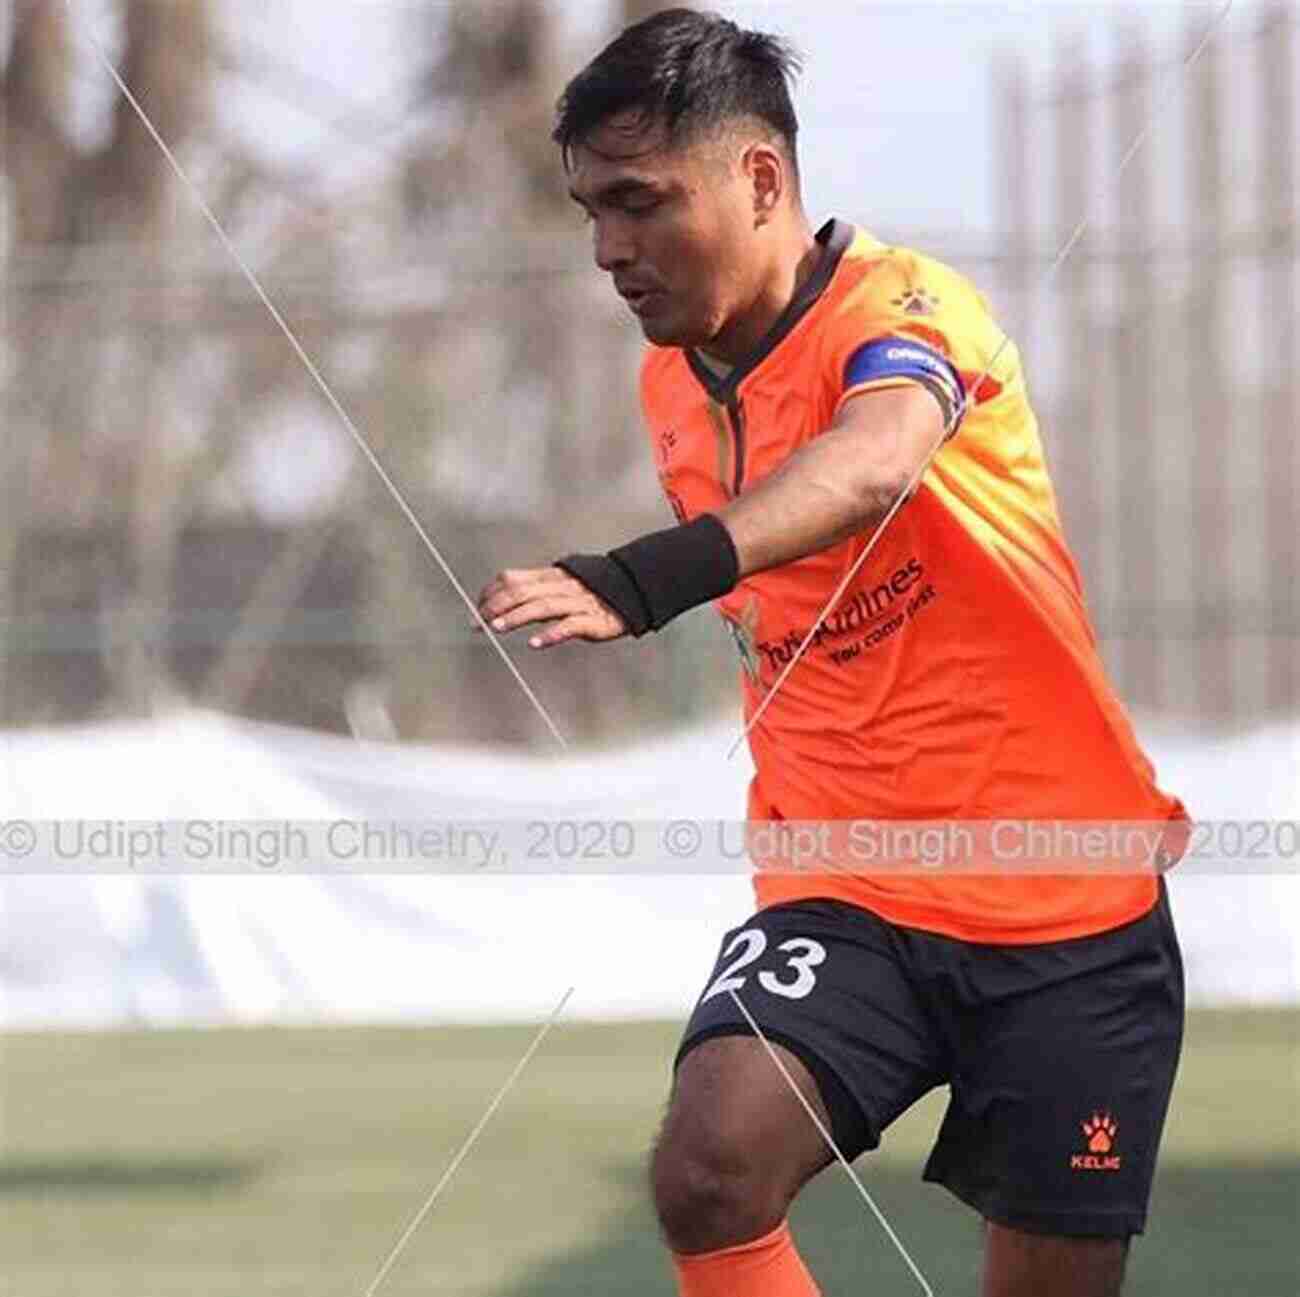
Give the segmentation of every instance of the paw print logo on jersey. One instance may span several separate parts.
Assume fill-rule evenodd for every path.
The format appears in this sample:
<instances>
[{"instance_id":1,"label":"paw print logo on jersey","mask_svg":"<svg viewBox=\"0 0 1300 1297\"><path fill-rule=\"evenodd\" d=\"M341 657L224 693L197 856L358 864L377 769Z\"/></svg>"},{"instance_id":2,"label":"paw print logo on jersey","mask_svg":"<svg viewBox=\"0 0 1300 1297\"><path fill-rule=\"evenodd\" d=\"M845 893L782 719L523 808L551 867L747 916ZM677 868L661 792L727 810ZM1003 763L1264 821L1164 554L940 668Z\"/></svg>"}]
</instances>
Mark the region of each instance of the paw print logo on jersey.
<instances>
[{"instance_id":1,"label":"paw print logo on jersey","mask_svg":"<svg viewBox=\"0 0 1300 1297\"><path fill-rule=\"evenodd\" d=\"M1081 1128L1088 1152L1073 1154L1070 1161L1071 1169L1083 1171L1118 1171L1121 1167L1121 1157L1114 1152L1118 1129L1118 1124L1109 1112L1095 1112L1081 1123Z\"/></svg>"},{"instance_id":2,"label":"paw print logo on jersey","mask_svg":"<svg viewBox=\"0 0 1300 1297\"><path fill-rule=\"evenodd\" d=\"M939 299L921 287L908 287L901 296L890 300L891 304L901 309L904 314L913 315L931 315L939 304Z\"/></svg>"}]
</instances>

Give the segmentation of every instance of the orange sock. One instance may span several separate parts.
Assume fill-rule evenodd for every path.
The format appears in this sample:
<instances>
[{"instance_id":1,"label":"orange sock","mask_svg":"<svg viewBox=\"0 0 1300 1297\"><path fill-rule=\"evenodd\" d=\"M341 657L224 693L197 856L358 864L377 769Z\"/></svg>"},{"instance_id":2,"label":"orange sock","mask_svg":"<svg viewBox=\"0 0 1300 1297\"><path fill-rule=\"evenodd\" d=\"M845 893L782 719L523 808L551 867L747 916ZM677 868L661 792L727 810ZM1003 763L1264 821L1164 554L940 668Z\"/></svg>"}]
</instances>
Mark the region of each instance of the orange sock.
<instances>
[{"instance_id":1,"label":"orange sock","mask_svg":"<svg viewBox=\"0 0 1300 1297\"><path fill-rule=\"evenodd\" d=\"M796 1250L787 1219L770 1233L752 1241L709 1253L695 1254L672 1253L680 1297L820 1297L821 1293Z\"/></svg>"}]
</instances>

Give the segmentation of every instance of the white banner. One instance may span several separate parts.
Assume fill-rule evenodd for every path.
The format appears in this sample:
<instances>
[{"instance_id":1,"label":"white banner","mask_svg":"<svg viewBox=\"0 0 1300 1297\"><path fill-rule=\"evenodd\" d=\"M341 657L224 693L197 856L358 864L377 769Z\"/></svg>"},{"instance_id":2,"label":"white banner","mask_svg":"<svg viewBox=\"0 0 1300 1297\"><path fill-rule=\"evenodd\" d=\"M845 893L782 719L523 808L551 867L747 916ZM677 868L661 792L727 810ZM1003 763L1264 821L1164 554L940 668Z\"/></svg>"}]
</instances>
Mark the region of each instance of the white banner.
<instances>
[{"instance_id":1,"label":"white banner","mask_svg":"<svg viewBox=\"0 0 1300 1297\"><path fill-rule=\"evenodd\" d=\"M686 1016L700 990L723 934L753 910L749 866L742 859L685 868L683 824L706 835L738 825L750 770L745 758L725 759L737 729L728 723L641 745L623 753L549 759L467 750L378 745L187 713L161 723L0 735L0 844L25 847L24 825L48 835L54 822L81 826L63 841L69 855L84 858L94 835L107 856L80 869L47 855L0 879L0 1025L11 1028L169 1023L420 1019L432 1021L511 1020L544 1015L571 984L575 1017ZM1283 833L1269 869L1230 859L1168 875L1193 1001L1204 1003L1300 1001L1300 883L1281 851L1290 840ZM128 827L145 827L140 849L159 823L172 826L268 825L337 825L425 825L456 868L359 867L268 869L245 859L226 873L154 858L154 868L127 866ZM1267 730L1226 740L1140 729L1161 779L1201 821L1248 826L1234 841L1246 852L1253 823L1291 824L1300 813L1300 728ZM453 827L504 823L516 826L515 851L538 843L530 824L546 826L549 857L532 869L480 867L484 839L456 838ZM610 851L623 822L650 836L658 855L618 856L594 868L574 855L587 825L605 826Z\"/></svg>"}]
</instances>

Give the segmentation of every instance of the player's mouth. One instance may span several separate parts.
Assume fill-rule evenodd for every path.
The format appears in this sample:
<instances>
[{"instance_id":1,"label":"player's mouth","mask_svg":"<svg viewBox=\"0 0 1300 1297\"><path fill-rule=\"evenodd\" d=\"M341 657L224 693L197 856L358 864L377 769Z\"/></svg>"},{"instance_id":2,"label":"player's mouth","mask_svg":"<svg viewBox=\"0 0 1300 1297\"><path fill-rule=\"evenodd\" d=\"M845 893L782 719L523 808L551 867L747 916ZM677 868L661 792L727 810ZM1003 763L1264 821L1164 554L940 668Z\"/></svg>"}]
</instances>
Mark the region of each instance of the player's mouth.
<instances>
[{"instance_id":1,"label":"player's mouth","mask_svg":"<svg viewBox=\"0 0 1300 1297\"><path fill-rule=\"evenodd\" d=\"M634 313L641 316L654 309L656 302L662 299L663 294L655 290L638 288L634 289L620 289L619 292Z\"/></svg>"}]
</instances>

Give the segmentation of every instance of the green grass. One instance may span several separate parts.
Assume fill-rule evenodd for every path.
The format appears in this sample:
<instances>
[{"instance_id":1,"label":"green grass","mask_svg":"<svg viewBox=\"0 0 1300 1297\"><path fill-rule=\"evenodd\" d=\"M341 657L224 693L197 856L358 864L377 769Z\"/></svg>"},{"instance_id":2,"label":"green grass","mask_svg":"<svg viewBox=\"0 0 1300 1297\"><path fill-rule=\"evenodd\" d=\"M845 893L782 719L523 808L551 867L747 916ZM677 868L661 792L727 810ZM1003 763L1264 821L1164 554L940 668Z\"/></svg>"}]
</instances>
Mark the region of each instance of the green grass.
<instances>
[{"instance_id":1,"label":"green grass","mask_svg":"<svg viewBox=\"0 0 1300 1297\"><path fill-rule=\"evenodd\" d=\"M0 1036L3 1132L0 1178L0 1291L20 1297L268 1297L272 1294L361 1297L386 1253L527 1046L534 1026L495 1028L276 1029ZM560 1025L553 1030L380 1291L387 1297L575 1297L580 1294L671 1297L673 1290L644 1187L644 1161L665 1097L677 1024ZM1294 1297L1300 1290L1300 1080L1295 1013L1193 1013L1146 1234L1135 1243L1128 1290L1135 1297ZM942 1297L974 1297L978 1290L979 1222L943 1190L918 1180L946 1095L936 1092L904 1117L857 1167ZM833 1168L810 1187L792 1213L800 1246L829 1296L912 1294L918 1289L841 1172Z\"/></svg>"}]
</instances>

